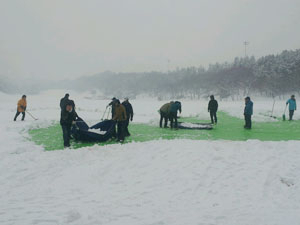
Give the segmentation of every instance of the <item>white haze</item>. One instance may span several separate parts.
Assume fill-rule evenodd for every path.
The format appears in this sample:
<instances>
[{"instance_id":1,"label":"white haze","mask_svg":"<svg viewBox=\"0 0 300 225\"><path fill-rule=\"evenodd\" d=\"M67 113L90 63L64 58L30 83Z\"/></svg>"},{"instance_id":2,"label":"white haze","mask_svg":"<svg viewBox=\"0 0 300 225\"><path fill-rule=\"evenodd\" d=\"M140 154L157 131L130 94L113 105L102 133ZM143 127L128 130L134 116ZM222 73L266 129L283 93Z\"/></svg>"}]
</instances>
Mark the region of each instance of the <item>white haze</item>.
<instances>
[{"instance_id":1,"label":"white haze","mask_svg":"<svg viewBox=\"0 0 300 225\"><path fill-rule=\"evenodd\" d=\"M37 77L41 79L52 79L73 78L109 70L117 72L136 72L157 70L162 71L179 67L206 65L216 62L230 61L236 56L244 56L243 40L251 41L247 53L257 57L268 54L278 53L285 49L294 49L299 48L300 32L300 0L252 0L207 1L203 0L153 0L149 1L137 0L116 0L112 1L96 0L83 1L75 0L53 0L49 1L31 0L12 0L8 1L0 0L0 25L1 29L0 42L0 75L16 78L28 78Z\"/></svg>"}]
</instances>

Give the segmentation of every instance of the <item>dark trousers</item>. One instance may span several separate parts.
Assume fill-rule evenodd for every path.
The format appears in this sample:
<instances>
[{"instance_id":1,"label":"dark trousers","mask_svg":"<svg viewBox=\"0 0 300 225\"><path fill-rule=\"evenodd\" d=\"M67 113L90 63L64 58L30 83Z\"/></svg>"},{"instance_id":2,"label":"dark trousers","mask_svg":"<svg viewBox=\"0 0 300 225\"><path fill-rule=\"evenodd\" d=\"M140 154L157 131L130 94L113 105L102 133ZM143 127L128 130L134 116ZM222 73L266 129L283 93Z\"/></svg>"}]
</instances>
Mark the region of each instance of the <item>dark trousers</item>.
<instances>
[{"instance_id":1,"label":"dark trousers","mask_svg":"<svg viewBox=\"0 0 300 225\"><path fill-rule=\"evenodd\" d=\"M245 119L245 126L243 127L250 129L251 129L252 126L251 115L244 114L246 115L244 115Z\"/></svg>"},{"instance_id":2,"label":"dark trousers","mask_svg":"<svg viewBox=\"0 0 300 225\"><path fill-rule=\"evenodd\" d=\"M69 125L61 125L63 133L64 147L69 147L70 145L70 138L71 126Z\"/></svg>"},{"instance_id":3,"label":"dark trousers","mask_svg":"<svg viewBox=\"0 0 300 225\"><path fill-rule=\"evenodd\" d=\"M167 127L168 119L168 115L166 113L162 112L160 112L160 127L162 127L162 123L164 119L164 127L166 128Z\"/></svg>"},{"instance_id":4,"label":"dark trousers","mask_svg":"<svg viewBox=\"0 0 300 225\"><path fill-rule=\"evenodd\" d=\"M214 123L217 124L217 118L216 111L214 111L210 110L211 123L214 124Z\"/></svg>"},{"instance_id":5,"label":"dark trousers","mask_svg":"<svg viewBox=\"0 0 300 225\"><path fill-rule=\"evenodd\" d=\"M289 110L289 120L292 120L292 118L293 120L294 110Z\"/></svg>"},{"instance_id":6,"label":"dark trousers","mask_svg":"<svg viewBox=\"0 0 300 225\"><path fill-rule=\"evenodd\" d=\"M112 132L112 136L113 138L117 138L116 127L116 126L115 124Z\"/></svg>"},{"instance_id":7,"label":"dark trousers","mask_svg":"<svg viewBox=\"0 0 300 225\"><path fill-rule=\"evenodd\" d=\"M170 113L171 128L178 128L177 115L177 113ZM175 122L175 127L174 124L174 120Z\"/></svg>"},{"instance_id":8,"label":"dark trousers","mask_svg":"<svg viewBox=\"0 0 300 225\"><path fill-rule=\"evenodd\" d=\"M124 130L126 121L118 121L117 124L117 137L119 141L124 141L125 137L125 131L124 133L125 129Z\"/></svg>"},{"instance_id":9,"label":"dark trousers","mask_svg":"<svg viewBox=\"0 0 300 225\"><path fill-rule=\"evenodd\" d=\"M129 136L130 136L129 130L128 129L129 123L129 119L127 119L124 123L124 133L126 137Z\"/></svg>"},{"instance_id":10,"label":"dark trousers","mask_svg":"<svg viewBox=\"0 0 300 225\"><path fill-rule=\"evenodd\" d=\"M16 121L17 117L22 113L22 120L26 119L25 118L25 112L22 112L17 111L15 117L14 116L14 121Z\"/></svg>"}]
</instances>

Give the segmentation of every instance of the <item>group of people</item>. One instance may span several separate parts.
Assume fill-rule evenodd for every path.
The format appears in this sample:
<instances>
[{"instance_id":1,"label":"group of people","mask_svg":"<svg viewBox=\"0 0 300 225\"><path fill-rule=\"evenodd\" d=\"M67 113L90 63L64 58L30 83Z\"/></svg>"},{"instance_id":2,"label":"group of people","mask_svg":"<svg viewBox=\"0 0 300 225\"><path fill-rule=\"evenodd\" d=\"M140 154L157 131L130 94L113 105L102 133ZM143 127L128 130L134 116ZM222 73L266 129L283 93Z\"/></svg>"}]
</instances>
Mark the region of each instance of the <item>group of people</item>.
<instances>
[{"instance_id":1,"label":"group of people","mask_svg":"<svg viewBox=\"0 0 300 225\"><path fill-rule=\"evenodd\" d=\"M159 125L161 129L163 126L163 121L164 123L164 128L168 128L168 121L170 121L170 125L171 129L178 129L178 120L177 122L178 114L177 116L178 110L181 114L182 110L182 107L181 102L177 101L171 101L171 102L164 104L159 110L160 116L160 120ZM217 124L217 118L218 102L215 100L214 95L210 95L210 100L208 104L208 112L210 113L211 121L212 124Z\"/></svg>"},{"instance_id":2,"label":"group of people","mask_svg":"<svg viewBox=\"0 0 300 225\"><path fill-rule=\"evenodd\" d=\"M129 122L133 120L133 115L134 115L132 106L128 98L125 98L122 104L119 99L113 98L111 102L106 106L111 108L111 119L116 121L117 127L117 133L114 134L114 137L120 142L124 141L126 137L130 136L129 129L128 131ZM78 116L75 110L75 104L73 100L69 99L69 94L65 94L65 95L60 101L61 114L60 123L63 133L64 147L70 147L71 129L72 125ZM177 129L178 127L178 110L180 114L182 111L182 107L181 102L177 101L172 101L165 104L159 109L160 116L160 120L159 125L162 128L164 120L164 128L168 128L168 121L170 121L170 127ZM251 129L252 127L253 103L249 97L245 97L245 103L244 114L245 122L244 129ZM208 104L208 112L210 113L211 123L213 124L217 124L217 119L218 103L215 99L213 95L210 95L210 100ZM22 121L24 121L27 104L26 95L23 95L21 99L17 102L17 111L13 120L16 121L18 116L22 113ZM290 99L286 102L286 106L289 106L289 120L293 120L294 111L297 109L295 95L292 95Z\"/></svg>"},{"instance_id":3,"label":"group of people","mask_svg":"<svg viewBox=\"0 0 300 225\"><path fill-rule=\"evenodd\" d=\"M160 116L160 120L159 125L162 129L163 123L164 120L164 128L168 128L168 121L170 121L171 126L172 130L174 128L178 128L177 118L178 118L177 114L178 110L181 114L181 103L178 101L174 101L176 102L171 101L170 103L167 103L162 106L159 110ZM247 129L251 129L252 127L253 104L253 103L250 98L251 97L246 97L245 100L244 115L245 123L244 128ZM208 112L210 113L211 123L212 124L217 124L217 119L218 103L216 99L215 101L214 95L210 95L210 100L208 104ZM296 109L296 102L295 95L292 95L290 99L286 102L286 105L289 105L289 120L293 119L294 112ZM175 125L174 123L175 120Z\"/></svg>"},{"instance_id":4,"label":"group of people","mask_svg":"<svg viewBox=\"0 0 300 225\"><path fill-rule=\"evenodd\" d=\"M129 121L133 121L133 109L130 103L128 98L125 98L124 102L121 104L119 100L114 97L111 102L106 106L111 108L111 114L112 112L111 119L116 121L117 127L117 133L112 134L119 142L123 142L126 137L130 136L129 129L128 131ZM63 133L64 147L70 147L71 130L72 124L74 124L78 116L75 110L75 104L73 100L69 99L69 94L65 94L65 95L60 101L61 114L60 123Z\"/></svg>"},{"instance_id":5,"label":"group of people","mask_svg":"<svg viewBox=\"0 0 300 225\"><path fill-rule=\"evenodd\" d=\"M252 127L252 122L251 118L253 114L253 103L250 98L251 97L246 97L245 100L245 104L244 113L245 123L244 128L247 129L251 129ZM291 95L290 99L287 100L286 105L287 106L289 106L289 121L293 120L294 111L297 109L296 98L295 100L295 95Z\"/></svg>"},{"instance_id":6,"label":"group of people","mask_svg":"<svg viewBox=\"0 0 300 225\"><path fill-rule=\"evenodd\" d=\"M112 120L116 121L117 125L117 133L113 135L116 137L119 142L122 142L126 139L124 138L130 136L129 129L128 131L129 121L133 121L133 108L128 98L125 98L121 105L120 100L114 97L111 102L107 105L107 107L111 107L112 119Z\"/></svg>"},{"instance_id":7,"label":"group of people","mask_svg":"<svg viewBox=\"0 0 300 225\"><path fill-rule=\"evenodd\" d=\"M177 129L178 128L178 124L177 120L178 116L177 114L179 110L180 114L182 111L181 106L181 102L177 101L172 101L170 102L165 104L161 107L159 111L160 115L160 126L162 129L162 124L164 119L164 128L167 128L168 122L170 119L170 125L173 130L173 128Z\"/></svg>"}]
</instances>

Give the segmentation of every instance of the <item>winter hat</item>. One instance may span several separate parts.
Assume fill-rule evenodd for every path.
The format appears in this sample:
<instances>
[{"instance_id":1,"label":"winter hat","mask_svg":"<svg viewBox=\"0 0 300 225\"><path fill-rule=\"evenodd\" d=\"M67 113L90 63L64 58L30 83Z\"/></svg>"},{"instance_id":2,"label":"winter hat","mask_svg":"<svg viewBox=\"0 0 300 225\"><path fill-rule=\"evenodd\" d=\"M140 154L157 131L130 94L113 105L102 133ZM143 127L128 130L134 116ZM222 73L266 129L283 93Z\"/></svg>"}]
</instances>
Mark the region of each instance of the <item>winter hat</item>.
<instances>
[{"instance_id":1,"label":"winter hat","mask_svg":"<svg viewBox=\"0 0 300 225\"><path fill-rule=\"evenodd\" d=\"M73 106L73 102L70 100L68 100L66 104L67 105Z\"/></svg>"}]
</instances>

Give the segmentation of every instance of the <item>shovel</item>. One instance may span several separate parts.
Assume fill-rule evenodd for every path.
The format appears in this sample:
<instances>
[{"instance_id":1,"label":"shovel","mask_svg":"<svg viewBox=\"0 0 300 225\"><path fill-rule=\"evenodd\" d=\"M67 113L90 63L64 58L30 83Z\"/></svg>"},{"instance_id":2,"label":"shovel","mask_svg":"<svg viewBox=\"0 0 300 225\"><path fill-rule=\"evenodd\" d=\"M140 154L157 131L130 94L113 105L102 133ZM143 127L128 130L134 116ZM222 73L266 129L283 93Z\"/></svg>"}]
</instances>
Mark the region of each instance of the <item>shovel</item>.
<instances>
[{"instance_id":1,"label":"shovel","mask_svg":"<svg viewBox=\"0 0 300 225\"><path fill-rule=\"evenodd\" d=\"M285 108L283 116L282 117L284 122L286 119L285 113L286 111L287 106L286 104Z\"/></svg>"},{"instance_id":2,"label":"shovel","mask_svg":"<svg viewBox=\"0 0 300 225\"><path fill-rule=\"evenodd\" d=\"M272 109L271 116L269 117L276 119L276 116L273 116L274 108L275 103L275 99L274 98ZM285 116L284 115L284 117L285 117Z\"/></svg>"},{"instance_id":3,"label":"shovel","mask_svg":"<svg viewBox=\"0 0 300 225\"><path fill-rule=\"evenodd\" d=\"M34 120L38 120L38 119L34 117L31 113L26 110L26 111Z\"/></svg>"}]
</instances>

